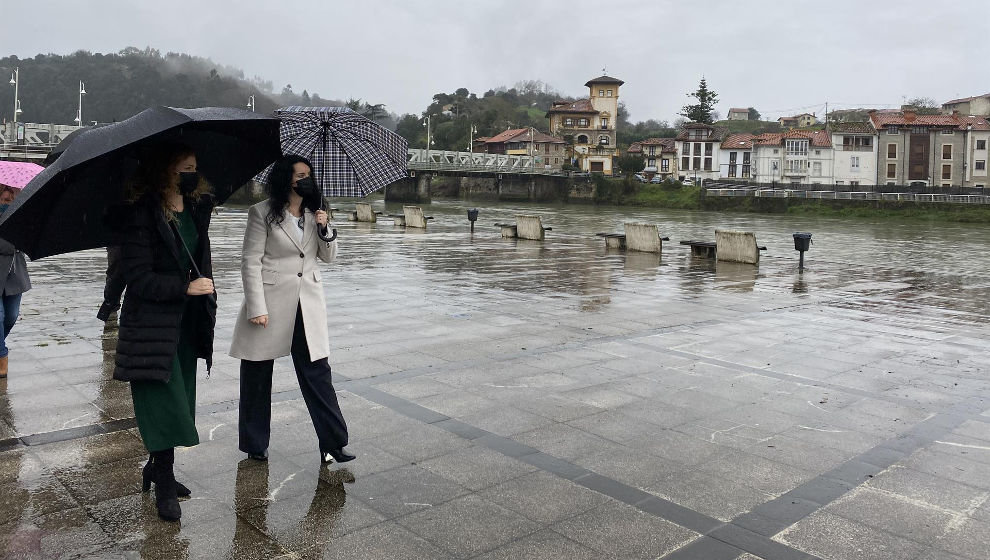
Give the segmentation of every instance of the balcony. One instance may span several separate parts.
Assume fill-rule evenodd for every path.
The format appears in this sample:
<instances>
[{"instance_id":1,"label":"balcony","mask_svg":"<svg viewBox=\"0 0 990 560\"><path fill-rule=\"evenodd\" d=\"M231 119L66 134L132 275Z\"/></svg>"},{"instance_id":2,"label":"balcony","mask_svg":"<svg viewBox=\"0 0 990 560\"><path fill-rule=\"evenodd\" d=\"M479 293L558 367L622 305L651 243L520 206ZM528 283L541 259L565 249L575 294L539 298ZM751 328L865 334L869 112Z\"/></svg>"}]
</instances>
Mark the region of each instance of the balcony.
<instances>
[{"instance_id":1,"label":"balcony","mask_svg":"<svg viewBox=\"0 0 990 560\"><path fill-rule=\"evenodd\" d=\"M847 145L846 144L835 146L841 151L866 152L873 152L873 146L861 146Z\"/></svg>"},{"instance_id":2,"label":"balcony","mask_svg":"<svg viewBox=\"0 0 990 560\"><path fill-rule=\"evenodd\" d=\"M783 176L788 177L804 177L808 175L808 169L789 169L785 168L783 171Z\"/></svg>"}]
</instances>

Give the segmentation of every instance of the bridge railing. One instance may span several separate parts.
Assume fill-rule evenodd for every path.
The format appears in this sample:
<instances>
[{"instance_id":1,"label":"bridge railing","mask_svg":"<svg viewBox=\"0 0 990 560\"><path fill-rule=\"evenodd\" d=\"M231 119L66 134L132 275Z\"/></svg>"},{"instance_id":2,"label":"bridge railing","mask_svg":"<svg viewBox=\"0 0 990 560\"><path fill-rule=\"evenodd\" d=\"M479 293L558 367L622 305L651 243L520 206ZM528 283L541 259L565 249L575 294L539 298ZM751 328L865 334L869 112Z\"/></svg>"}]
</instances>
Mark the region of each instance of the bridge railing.
<instances>
[{"instance_id":1,"label":"bridge railing","mask_svg":"<svg viewBox=\"0 0 990 560\"><path fill-rule=\"evenodd\" d=\"M705 191L707 196L719 196L723 197L748 196L767 198L796 198L838 200L903 201L910 202L972 204L990 204L990 196L985 195L894 192L852 191L812 190L796 189L763 189L729 188L709 188Z\"/></svg>"},{"instance_id":2,"label":"bridge railing","mask_svg":"<svg viewBox=\"0 0 990 560\"><path fill-rule=\"evenodd\" d=\"M436 150L414 149L408 149L407 167L412 170L435 171L454 171L472 173L500 173L523 174L560 174L559 170L545 167L542 157L533 157L522 155L492 154Z\"/></svg>"}]
</instances>

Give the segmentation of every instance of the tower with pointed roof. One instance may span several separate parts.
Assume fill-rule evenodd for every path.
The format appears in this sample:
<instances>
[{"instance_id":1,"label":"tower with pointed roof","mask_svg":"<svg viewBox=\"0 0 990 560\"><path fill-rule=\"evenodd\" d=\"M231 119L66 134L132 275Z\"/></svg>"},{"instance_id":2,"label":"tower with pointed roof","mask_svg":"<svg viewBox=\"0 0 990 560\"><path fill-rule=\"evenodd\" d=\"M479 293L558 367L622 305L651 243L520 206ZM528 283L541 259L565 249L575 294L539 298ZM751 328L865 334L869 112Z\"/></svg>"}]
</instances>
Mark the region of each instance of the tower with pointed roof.
<instances>
[{"instance_id":1,"label":"tower with pointed roof","mask_svg":"<svg viewBox=\"0 0 990 560\"><path fill-rule=\"evenodd\" d=\"M552 135L564 137L571 144L571 156L574 163L584 172L600 172L608 175L612 175L612 158L617 155L616 134L619 88L625 83L621 80L604 74L585 83L589 89L589 98L572 101L554 101L546 116L550 121L550 131Z\"/></svg>"}]
</instances>

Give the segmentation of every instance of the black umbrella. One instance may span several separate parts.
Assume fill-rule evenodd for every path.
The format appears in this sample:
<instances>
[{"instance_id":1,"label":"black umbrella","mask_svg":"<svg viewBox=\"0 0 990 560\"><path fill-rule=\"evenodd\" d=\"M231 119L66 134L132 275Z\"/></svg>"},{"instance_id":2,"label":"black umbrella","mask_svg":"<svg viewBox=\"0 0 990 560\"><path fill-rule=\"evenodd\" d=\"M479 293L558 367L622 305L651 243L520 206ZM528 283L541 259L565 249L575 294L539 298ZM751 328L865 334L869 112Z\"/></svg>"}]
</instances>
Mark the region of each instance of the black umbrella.
<instances>
[{"instance_id":1,"label":"black umbrella","mask_svg":"<svg viewBox=\"0 0 990 560\"><path fill-rule=\"evenodd\" d=\"M189 146L196 152L199 171L211 184L219 204L281 155L278 120L249 111L227 108L184 109L155 107L116 124L85 130L72 140L57 159L26 186L0 221L0 238L8 240L35 260L47 256L106 246L112 241L112 233L103 220L107 210L123 202L126 181L138 166L141 154L160 143L181 143Z\"/></svg>"}]
</instances>

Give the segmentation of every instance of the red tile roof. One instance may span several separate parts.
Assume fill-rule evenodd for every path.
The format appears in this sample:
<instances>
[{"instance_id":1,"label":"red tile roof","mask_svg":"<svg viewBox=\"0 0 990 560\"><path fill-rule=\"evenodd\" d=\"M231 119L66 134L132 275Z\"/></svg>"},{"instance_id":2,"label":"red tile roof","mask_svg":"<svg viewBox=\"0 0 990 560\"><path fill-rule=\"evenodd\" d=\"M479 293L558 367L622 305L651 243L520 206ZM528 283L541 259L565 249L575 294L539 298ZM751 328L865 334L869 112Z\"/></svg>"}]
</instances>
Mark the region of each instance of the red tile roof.
<instances>
[{"instance_id":1,"label":"red tile roof","mask_svg":"<svg viewBox=\"0 0 990 560\"><path fill-rule=\"evenodd\" d=\"M627 150L627 154L635 154L642 153L642 148L640 142L635 142L631 144Z\"/></svg>"},{"instance_id":2,"label":"red tile roof","mask_svg":"<svg viewBox=\"0 0 990 560\"><path fill-rule=\"evenodd\" d=\"M507 130L486 140L485 143L525 142L530 141L530 128L520 128ZM567 143L563 140L543 133L536 130L533 138L536 143L558 143L562 144Z\"/></svg>"},{"instance_id":3,"label":"red tile roof","mask_svg":"<svg viewBox=\"0 0 990 560\"><path fill-rule=\"evenodd\" d=\"M973 125L974 129L986 131L987 119L982 117L966 117L958 115L915 115L911 118L901 111L885 113L875 112L870 115L871 122L876 130L885 127L910 126L949 127L965 130L968 125Z\"/></svg>"},{"instance_id":4,"label":"red tile roof","mask_svg":"<svg viewBox=\"0 0 990 560\"><path fill-rule=\"evenodd\" d=\"M753 138L753 143L757 145L784 145L786 139L809 139L809 146L830 148L832 145L830 134L825 131L817 131L797 130L784 133L765 133L758 135Z\"/></svg>"},{"instance_id":5,"label":"red tile roof","mask_svg":"<svg viewBox=\"0 0 990 560\"><path fill-rule=\"evenodd\" d=\"M645 146L661 146L661 152L676 152L676 146L674 138L659 138L653 137L636 143Z\"/></svg>"},{"instance_id":6,"label":"red tile roof","mask_svg":"<svg viewBox=\"0 0 990 560\"><path fill-rule=\"evenodd\" d=\"M728 129L705 124L692 122L684 125L682 131L677 135L675 139L681 141L700 141L721 142L729 133ZM709 137L701 139L690 138L688 131L692 129L709 129L712 131Z\"/></svg>"},{"instance_id":7,"label":"red tile roof","mask_svg":"<svg viewBox=\"0 0 990 560\"><path fill-rule=\"evenodd\" d=\"M570 102L557 101L553 102L552 106L548 111L547 116L553 113L596 113L600 112L594 108L590 99L586 98Z\"/></svg>"},{"instance_id":8,"label":"red tile roof","mask_svg":"<svg viewBox=\"0 0 990 560\"><path fill-rule=\"evenodd\" d=\"M730 135L723 140L721 147L721 149L752 149L753 143L754 135L747 133L738 133Z\"/></svg>"},{"instance_id":9,"label":"red tile roof","mask_svg":"<svg viewBox=\"0 0 990 560\"><path fill-rule=\"evenodd\" d=\"M962 103L969 102L973 100L981 98L990 97L990 93L986 93L986 94L970 97L957 99L946 101L943 105L957 104Z\"/></svg>"}]
</instances>

